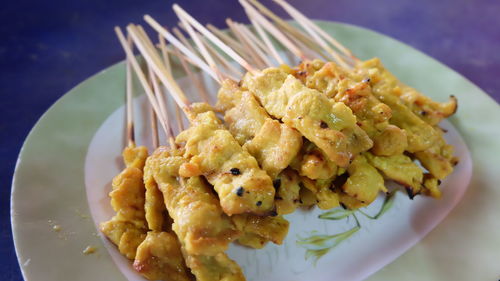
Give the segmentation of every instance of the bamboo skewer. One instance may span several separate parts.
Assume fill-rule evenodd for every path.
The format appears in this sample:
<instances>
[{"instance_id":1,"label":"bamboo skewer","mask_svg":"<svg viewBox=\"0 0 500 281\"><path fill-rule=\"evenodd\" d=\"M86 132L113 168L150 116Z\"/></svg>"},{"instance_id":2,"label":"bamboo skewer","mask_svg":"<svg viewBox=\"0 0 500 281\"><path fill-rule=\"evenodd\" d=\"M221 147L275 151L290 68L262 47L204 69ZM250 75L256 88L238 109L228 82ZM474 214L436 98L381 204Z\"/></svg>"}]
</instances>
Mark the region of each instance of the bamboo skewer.
<instances>
[{"instance_id":1,"label":"bamboo skewer","mask_svg":"<svg viewBox=\"0 0 500 281\"><path fill-rule=\"evenodd\" d=\"M152 142L153 148L157 148L159 145L158 125L158 120L156 114L151 106L150 114L151 122L152 138Z\"/></svg>"},{"instance_id":2,"label":"bamboo skewer","mask_svg":"<svg viewBox=\"0 0 500 281\"><path fill-rule=\"evenodd\" d=\"M171 66L168 53L167 48L165 41L165 38L160 34L158 34L159 45L162 55L165 66L165 67L169 73L172 73ZM184 129L184 124L183 124L179 106L175 103L175 113L177 125L179 131L183 131Z\"/></svg>"},{"instance_id":3,"label":"bamboo skewer","mask_svg":"<svg viewBox=\"0 0 500 281\"><path fill-rule=\"evenodd\" d=\"M168 52L166 44L165 39L161 34L158 34L159 47L162 54L162 57L166 68L171 74L171 67Z\"/></svg>"},{"instance_id":4,"label":"bamboo skewer","mask_svg":"<svg viewBox=\"0 0 500 281\"><path fill-rule=\"evenodd\" d=\"M314 44L314 40L309 36L282 19L256 0L249 0L261 13L268 17L272 20L283 30L289 35L292 40L295 39L299 41L313 51L319 55L324 58L328 57L320 47L316 44Z\"/></svg>"},{"instance_id":5,"label":"bamboo skewer","mask_svg":"<svg viewBox=\"0 0 500 281\"><path fill-rule=\"evenodd\" d=\"M317 43L331 55L334 60L344 67L348 67L348 65L343 58L324 41L318 34L314 28L313 25L315 26L311 21L307 19L301 14L296 10L285 2L278 0L274 0L287 11L304 29ZM345 53L345 48L341 45L334 39L335 46Z\"/></svg>"},{"instance_id":6,"label":"bamboo skewer","mask_svg":"<svg viewBox=\"0 0 500 281\"><path fill-rule=\"evenodd\" d=\"M268 36L262 28L260 24L251 17L249 16L251 22L260 37L264 42L274 59L280 64L284 64L284 61L277 51L276 52L274 47L273 49L273 45Z\"/></svg>"},{"instance_id":7,"label":"bamboo skewer","mask_svg":"<svg viewBox=\"0 0 500 281\"><path fill-rule=\"evenodd\" d=\"M220 72L215 63L215 62L208 52L208 51L205 46L201 41L198 35L194 30L193 28L184 17L178 16L183 26L188 33L194 41L195 45L197 46L200 53L209 66L216 74L220 83L224 78L222 74Z\"/></svg>"},{"instance_id":8,"label":"bamboo skewer","mask_svg":"<svg viewBox=\"0 0 500 281\"><path fill-rule=\"evenodd\" d=\"M214 57L213 59L218 61L224 65L226 69L233 72L233 73L237 73L236 76L242 76L243 74L228 63L219 52L214 49L207 41L203 36L199 36L200 41L204 44L208 51L208 53ZM173 28L173 30L176 35L185 46L186 47L191 50L193 54L196 54L197 52L190 43L188 39L182 34L178 28ZM219 73L223 74L223 79L230 78L234 80L239 78L236 78L232 75L228 73L224 72L224 73L218 68ZM184 24L179 25L185 29ZM196 66L196 64L192 64Z\"/></svg>"},{"instance_id":9,"label":"bamboo skewer","mask_svg":"<svg viewBox=\"0 0 500 281\"><path fill-rule=\"evenodd\" d=\"M356 62L359 61L351 52L350 50L345 47L335 39L319 27L313 22L308 18L301 13L291 5L282 0L273 0L277 3L302 25L307 32L314 38L320 40L316 40L319 44L329 52L333 51L335 53L325 42L318 37L318 34L342 52L343 54ZM346 64L345 62L342 63Z\"/></svg>"},{"instance_id":10,"label":"bamboo skewer","mask_svg":"<svg viewBox=\"0 0 500 281\"><path fill-rule=\"evenodd\" d=\"M240 30L250 41L260 49L263 53L267 53L268 51L266 46L264 42L257 38L257 36L253 33L250 30L245 24L240 23L236 23Z\"/></svg>"},{"instance_id":11,"label":"bamboo skewer","mask_svg":"<svg viewBox=\"0 0 500 281\"><path fill-rule=\"evenodd\" d=\"M126 126L127 146L131 147L135 146L135 138L133 118L133 95L132 91L133 86L132 81L132 72L130 58L126 55ZM132 41L129 36L127 39L127 43L132 49Z\"/></svg>"},{"instance_id":12,"label":"bamboo skewer","mask_svg":"<svg viewBox=\"0 0 500 281\"><path fill-rule=\"evenodd\" d=\"M214 56L216 60L220 62L229 73L226 72L225 75L229 78L233 80L239 80L239 77L243 77L243 73L235 67L222 55L211 45L210 45L204 37L200 37L201 41L205 44L210 53Z\"/></svg>"},{"instance_id":13,"label":"bamboo skewer","mask_svg":"<svg viewBox=\"0 0 500 281\"><path fill-rule=\"evenodd\" d=\"M219 29L214 26L210 24L207 24L207 28L223 41L230 47L234 50L241 54L245 53L245 52L241 43L231 37Z\"/></svg>"},{"instance_id":14,"label":"bamboo skewer","mask_svg":"<svg viewBox=\"0 0 500 281\"><path fill-rule=\"evenodd\" d=\"M242 5L246 11L249 18L253 19L269 32L276 38L287 48L295 55L302 60L307 60L308 58L304 55L302 51L295 46L282 32L273 25L252 6L244 0L238 0Z\"/></svg>"},{"instance_id":15,"label":"bamboo skewer","mask_svg":"<svg viewBox=\"0 0 500 281\"><path fill-rule=\"evenodd\" d=\"M251 60L257 68L263 68L266 63L259 56L255 51L256 50L248 45L250 45L248 41L241 34L238 29L239 29L230 19L226 19L226 23L229 27L232 32L240 41L244 47L248 54Z\"/></svg>"},{"instance_id":16,"label":"bamboo skewer","mask_svg":"<svg viewBox=\"0 0 500 281\"><path fill-rule=\"evenodd\" d=\"M132 67L145 91L148 98L153 108L157 115L157 116L161 116L160 112L159 106L154 96L154 94L149 85L147 80L138 63L122 32L119 27L115 27L115 31L122 47L126 53L127 57L130 61ZM165 133L169 133L168 132L166 125L164 121L161 117L161 124L165 132Z\"/></svg>"},{"instance_id":17,"label":"bamboo skewer","mask_svg":"<svg viewBox=\"0 0 500 281\"><path fill-rule=\"evenodd\" d=\"M203 101L207 103L211 103L209 99L208 94L204 88L200 85L200 81L194 77L195 75L192 71L190 67L187 63L183 56L180 53L178 49L174 48L174 52L177 56L181 63L181 64L189 79L192 80L194 85L198 91Z\"/></svg>"},{"instance_id":18,"label":"bamboo skewer","mask_svg":"<svg viewBox=\"0 0 500 281\"><path fill-rule=\"evenodd\" d=\"M223 51L236 61L248 71L251 72L257 71L245 60L234 51L225 44L202 25L181 8L179 5L175 4L174 3L173 8L177 15L186 19L186 21L194 27L202 34L207 37L210 41L220 48Z\"/></svg>"},{"instance_id":19,"label":"bamboo skewer","mask_svg":"<svg viewBox=\"0 0 500 281\"><path fill-rule=\"evenodd\" d=\"M127 29L132 37L137 47L140 51L144 58L147 62L153 69L156 74L171 93L176 102L177 102L183 111L189 111L189 102L186 97L173 78L167 70L164 65L161 61L153 45L147 40L142 39L137 29L134 25L129 25Z\"/></svg>"},{"instance_id":20,"label":"bamboo skewer","mask_svg":"<svg viewBox=\"0 0 500 281\"><path fill-rule=\"evenodd\" d=\"M197 56L187 48L174 36L166 29L163 27L155 20L149 15L145 15L144 18L147 23L173 45L177 47L184 54L208 74L214 79L217 80L218 78L217 74L213 72L211 68L203 61Z\"/></svg>"},{"instance_id":21,"label":"bamboo skewer","mask_svg":"<svg viewBox=\"0 0 500 281\"><path fill-rule=\"evenodd\" d=\"M272 65L271 61L269 60L267 55L265 52L266 48L265 47L264 43L261 42L246 26L242 24L236 23L236 26L240 33L242 33L242 38L245 38L248 43L250 47L254 49L256 54L257 54L264 63L264 67L266 67L266 65ZM264 45L262 48L260 45Z\"/></svg>"}]
</instances>

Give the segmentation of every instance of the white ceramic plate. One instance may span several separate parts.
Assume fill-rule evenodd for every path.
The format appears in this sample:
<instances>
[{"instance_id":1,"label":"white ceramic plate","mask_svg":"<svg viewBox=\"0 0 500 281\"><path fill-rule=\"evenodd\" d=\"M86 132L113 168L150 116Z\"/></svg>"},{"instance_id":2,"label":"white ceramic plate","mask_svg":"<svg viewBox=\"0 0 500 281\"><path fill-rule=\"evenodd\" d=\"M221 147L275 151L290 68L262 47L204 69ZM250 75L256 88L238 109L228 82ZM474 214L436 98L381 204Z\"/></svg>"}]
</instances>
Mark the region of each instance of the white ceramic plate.
<instances>
[{"instance_id":1,"label":"white ceramic plate","mask_svg":"<svg viewBox=\"0 0 500 281\"><path fill-rule=\"evenodd\" d=\"M451 93L459 98L459 112L442 126L450 130L446 137L456 148L461 161L452 175L443 182L443 200L418 197L412 201L402 194L396 196L393 206L379 220L371 220L357 213L362 228L314 263L313 259L305 259L307 245L298 245L296 241L311 235L336 234L350 229L356 224L352 216L347 220L329 221L318 218L319 210L300 211L286 217L291 221L290 232L283 246L268 245L264 250L256 251L236 246L230 248L229 255L243 267L248 280L361 280L383 268L370 278L374 280L481 280L487 278L498 278L498 261L500 257L500 225L494 217L500 209L494 200L500 196L496 183L500 180L494 164L500 149L494 140L499 137L498 126L500 115L498 105L479 89L456 73L421 53L385 36L352 26L332 23L322 23L326 28L362 58L377 56L402 80L438 100L445 100ZM112 215L107 195L111 179L121 168L119 155L123 145L123 119L124 67L119 64L100 73L81 84L62 98L41 118L28 137L20 155L13 182L12 219L16 248L25 280L140 280L128 264L107 241L99 238L96 225ZM438 224L458 202L464 193L471 177L472 165L474 170L470 187L457 209L426 238L423 237ZM147 143L148 129L138 126L138 138ZM97 247L97 254L83 255L82 250L89 245ZM463 265L481 258L481 265L477 268L467 268ZM382 204L381 199L365 212L374 214ZM137 98L137 108L144 104L144 98ZM53 225L60 225L61 231L54 231ZM401 255L418 242L417 246L402 256ZM471 158L465 142L473 153Z\"/></svg>"}]
</instances>

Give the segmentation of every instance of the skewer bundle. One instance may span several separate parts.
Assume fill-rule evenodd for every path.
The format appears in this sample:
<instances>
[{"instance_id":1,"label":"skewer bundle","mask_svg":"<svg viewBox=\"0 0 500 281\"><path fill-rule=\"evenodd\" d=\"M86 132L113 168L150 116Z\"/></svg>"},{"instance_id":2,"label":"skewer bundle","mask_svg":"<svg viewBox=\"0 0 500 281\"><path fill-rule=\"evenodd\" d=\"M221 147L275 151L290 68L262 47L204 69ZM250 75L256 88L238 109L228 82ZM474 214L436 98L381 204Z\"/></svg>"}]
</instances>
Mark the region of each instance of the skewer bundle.
<instances>
[{"instance_id":1,"label":"skewer bundle","mask_svg":"<svg viewBox=\"0 0 500 281\"><path fill-rule=\"evenodd\" d=\"M144 19L159 34L159 43L156 47L141 26L131 24L127 27L129 41L117 27L117 35L127 55L127 89L131 89L130 85L132 69L136 74L151 104L155 151L148 157L146 148L134 146L131 92L127 91L127 134L129 141L123 156L128 167L113 181L112 204L117 216L101 225L101 230L127 258L134 260L134 268L148 279L187 280L194 277L198 280L245 280L239 266L224 253L232 240L253 248L262 248L269 241L280 245L286 236L289 223L282 217L300 207L317 206L325 210L340 207L354 209L370 205L382 191L388 193L384 180L393 180L403 185L411 199L418 194L440 197L439 182L452 172L457 160L453 156L453 148L445 142L438 122L456 112L456 100L452 97L448 103L435 102L400 82L376 59L363 62L294 8L282 0L275 0L302 26L300 30L286 22L255 0L240 0L254 28L255 33L245 26L227 19L233 37L209 25L207 29L176 4L173 8L180 20L180 27L192 38L192 45L178 28L173 29L175 36L147 14ZM172 54L178 60L204 102L191 103L173 77L170 62ZM216 106L210 106L207 90L195 74L199 68L220 84ZM164 88L175 102L177 123L182 132L175 137L169 119ZM272 43L273 39L279 42L302 63L295 67L284 65L285 58ZM147 64L148 78L133 55L133 45L137 48ZM165 132L170 146L158 146L157 121ZM191 126L186 130L180 117L181 110L185 114ZM228 56L246 70L245 74L228 61ZM217 115L223 114L224 122ZM417 161L426 169L419 168ZM173 46L167 47L165 40Z\"/></svg>"}]
</instances>

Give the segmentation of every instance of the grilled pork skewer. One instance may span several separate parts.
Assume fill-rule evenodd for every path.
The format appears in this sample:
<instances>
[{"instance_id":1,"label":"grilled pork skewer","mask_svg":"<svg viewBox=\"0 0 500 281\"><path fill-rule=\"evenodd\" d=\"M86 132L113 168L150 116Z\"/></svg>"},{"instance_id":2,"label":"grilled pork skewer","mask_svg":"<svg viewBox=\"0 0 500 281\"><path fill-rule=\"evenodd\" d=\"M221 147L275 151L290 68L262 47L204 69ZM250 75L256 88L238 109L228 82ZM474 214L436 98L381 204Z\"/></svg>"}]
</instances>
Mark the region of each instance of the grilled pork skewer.
<instances>
[{"instance_id":1,"label":"grilled pork skewer","mask_svg":"<svg viewBox=\"0 0 500 281\"><path fill-rule=\"evenodd\" d=\"M150 224L146 216L144 207L148 202L147 193L143 180L143 172L146 159L148 155L147 148L143 146L135 146L132 100L132 79L131 60L127 58L126 116L127 120L126 132L128 146L124 149L123 156L126 167L122 172L113 179L113 189L110 193L111 203L117 214L110 220L101 224L100 229L112 242L118 246L119 251L129 259L134 260L134 267L145 277L152 280L161 279L167 279L182 281L190 280L189 274L185 265L176 236L172 232L150 231ZM158 139L155 132L153 140Z\"/></svg>"},{"instance_id":2,"label":"grilled pork skewer","mask_svg":"<svg viewBox=\"0 0 500 281\"><path fill-rule=\"evenodd\" d=\"M137 36L133 26L129 26L129 30L135 42L148 62L184 111L193 126L179 135L175 141L186 143L186 152L185 156L189 159L189 163L185 163L181 169L181 174L185 176L204 175L213 186L219 196L222 207L225 213L230 215L244 213L267 214L273 207L274 190L271 178L258 165L257 161L245 150L239 144L211 110L199 112L189 102L177 84L167 72L150 42ZM241 174L233 175L230 169L238 169ZM218 80L220 75L215 76Z\"/></svg>"},{"instance_id":3,"label":"grilled pork skewer","mask_svg":"<svg viewBox=\"0 0 500 281\"><path fill-rule=\"evenodd\" d=\"M147 159L145 167L145 180L155 182L162 193L165 205L174 222L172 228L179 239L181 249L187 265L198 280L206 281L217 280L245 280L239 266L224 253L228 245L239 233L235 228L231 220L223 213L218 201L203 178L195 176L187 179L179 176L180 166L187 161L183 156L184 149L176 146L170 124L166 122L164 126L169 137L170 148L166 147L160 147ZM145 91L149 97L155 97L153 91L145 80L142 72L130 49L124 42L123 34L117 28L117 34L124 49L132 61L134 68ZM161 120L168 120L168 114L165 107L157 112ZM134 25L131 29L136 37L146 35L141 33ZM151 98L151 103L158 102ZM137 269L141 269L139 265Z\"/></svg>"},{"instance_id":4,"label":"grilled pork skewer","mask_svg":"<svg viewBox=\"0 0 500 281\"><path fill-rule=\"evenodd\" d=\"M343 57L350 58L349 68L354 69L354 74L365 78L358 78L358 84L347 88L349 95L344 95L344 103L346 97L359 95L360 89L371 87L373 92L372 104L377 100L382 100L391 108L392 116L388 121L395 126L389 126L377 136L371 136L375 142L372 152L376 154L370 162L388 177L408 187L410 198L419 192L423 180L424 192L435 197L440 197L437 187L438 179L442 179L452 172L456 160L453 156L452 147L446 144L443 138L441 129L435 126L438 122L454 113L457 105L456 100L452 95L449 102L443 103L435 102L400 82L389 72L382 65L378 59L362 62L358 59L346 48L299 12L282 0L277 0L277 2L311 34L315 36L315 42L319 47L326 44L325 40L341 51ZM331 95L340 100L342 96L335 93L347 90L330 87L331 83L317 83L318 79L329 80L335 84L339 78L343 76L338 67L332 69L332 64L327 64L311 67L314 63L306 63L301 64L302 79L306 85L328 93L328 89L337 90ZM409 157L397 153L403 149L413 154L430 173L423 178L421 172L417 173L418 168L414 165ZM253 4L277 23L283 26L284 22L256 1L252 0ZM288 25L289 34L298 34L301 32ZM396 128L402 128L407 135L407 143L402 138L401 130ZM408 169L406 173L396 172L402 165ZM369 124L365 124L364 130L370 131ZM393 143L400 143L400 146L392 146ZM365 80L365 86L360 85Z\"/></svg>"}]
</instances>

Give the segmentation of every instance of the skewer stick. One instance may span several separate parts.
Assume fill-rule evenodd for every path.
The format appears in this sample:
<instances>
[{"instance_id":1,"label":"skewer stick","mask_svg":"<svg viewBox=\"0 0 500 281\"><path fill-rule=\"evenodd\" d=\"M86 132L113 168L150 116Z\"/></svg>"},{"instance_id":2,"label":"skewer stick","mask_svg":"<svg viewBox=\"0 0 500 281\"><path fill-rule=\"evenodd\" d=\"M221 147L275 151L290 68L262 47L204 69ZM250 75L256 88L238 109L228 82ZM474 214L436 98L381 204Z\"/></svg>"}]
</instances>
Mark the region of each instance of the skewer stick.
<instances>
[{"instance_id":1,"label":"skewer stick","mask_svg":"<svg viewBox=\"0 0 500 281\"><path fill-rule=\"evenodd\" d=\"M248 40L251 46L266 64L266 66L271 66L272 64L268 57L265 53L267 49L264 43L257 38L247 27L246 25L242 24L236 24L239 28L240 32L242 32L244 38L248 38Z\"/></svg>"},{"instance_id":2,"label":"skewer stick","mask_svg":"<svg viewBox=\"0 0 500 281\"><path fill-rule=\"evenodd\" d=\"M274 46L270 40L270 39L259 23L251 17L249 13L247 11L247 14L252 24L262 40L263 40L268 49L273 57L279 64L283 64L285 63L281 56L279 54Z\"/></svg>"},{"instance_id":3,"label":"skewer stick","mask_svg":"<svg viewBox=\"0 0 500 281\"><path fill-rule=\"evenodd\" d=\"M174 79L167 70L161 60L156 50L149 41L141 37L137 29L134 25L129 25L127 28L134 42L147 62L153 69L156 74L171 93L176 102L177 102L183 111L189 112L189 104L190 104L188 100Z\"/></svg>"},{"instance_id":4,"label":"skewer stick","mask_svg":"<svg viewBox=\"0 0 500 281\"><path fill-rule=\"evenodd\" d=\"M208 51L205 47L205 46L201 41L198 35L184 17L178 15L179 18L184 27L190 36L194 41L195 44L200 52L202 56L208 64L211 69L216 73L218 78L218 82L220 83L224 78L218 69L212 57L208 52Z\"/></svg>"},{"instance_id":5,"label":"skewer stick","mask_svg":"<svg viewBox=\"0 0 500 281\"><path fill-rule=\"evenodd\" d=\"M203 83L199 83L201 82L199 78L198 80L197 77L193 75L188 77L191 81L191 82L195 84L198 83L202 89L197 93L200 95L201 98L201 93L202 91L206 92L207 90L204 84ZM173 49L176 51L175 54L176 55L181 55L179 51L177 49ZM201 37L203 43L207 44L205 43L207 42L203 42L204 40L205 39ZM183 58L178 58L181 59Z\"/></svg>"},{"instance_id":6,"label":"skewer stick","mask_svg":"<svg viewBox=\"0 0 500 281\"><path fill-rule=\"evenodd\" d=\"M243 75L243 73L235 67L218 52L213 46L209 44L205 38L201 37L202 42L204 43L209 51L230 73L226 73L225 75L232 79L236 81L240 79Z\"/></svg>"},{"instance_id":7,"label":"skewer stick","mask_svg":"<svg viewBox=\"0 0 500 281\"><path fill-rule=\"evenodd\" d=\"M257 36L244 24L236 22L236 23L242 32L256 45L263 51L267 51L267 47L264 42L257 38Z\"/></svg>"},{"instance_id":8,"label":"skewer stick","mask_svg":"<svg viewBox=\"0 0 500 281\"><path fill-rule=\"evenodd\" d=\"M316 32L311 25L315 25L309 21L305 17L284 1L274 0L287 11L306 31L317 43L331 55L333 59L343 67L349 67L342 57L325 42Z\"/></svg>"},{"instance_id":9,"label":"skewer stick","mask_svg":"<svg viewBox=\"0 0 500 281\"><path fill-rule=\"evenodd\" d=\"M172 73L170 60L169 59L169 55L168 53L166 44L165 39L161 34L158 34L159 42L159 47L161 51L164 63L166 68L169 73ZM183 124L179 106L175 103L175 111L177 126L180 131L184 131L184 124Z\"/></svg>"},{"instance_id":10,"label":"skewer stick","mask_svg":"<svg viewBox=\"0 0 500 281\"><path fill-rule=\"evenodd\" d=\"M253 7L244 0L238 0L240 2L247 12L248 16L252 18L268 31L276 38L287 48L295 55L302 60L307 60L307 57L303 54L301 50L296 47L286 36L273 25L264 17Z\"/></svg>"},{"instance_id":11,"label":"skewer stick","mask_svg":"<svg viewBox=\"0 0 500 281\"><path fill-rule=\"evenodd\" d=\"M189 79L193 81L193 83L198 91L199 94L203 101L207 103L210 103L208 96L208 93L207 93L205 88L201 86L200 82L199 80L195 78L195 76L184 58L180 53L178 49L174 48L174 51L176 54L181 63L181 64Z\"/></svg>"},{"instance_id":12,"label":"skewer stick","mask_svg":"<svg viewBox=\"0 0 500 281\"><path fill-rule=\"evenodd\" d=\"M210 44L208 44L206 39L202 36L199 36L200 40L205 46L210 54L210 55L214 57L214 60L216 60L221 63L227 68L231 67L232 66L226 64L225 61L219 53L219 52L214 49ZM195 49L192 46L189 41L184 35L178 28L173 28L173 31L183 44L193 52L193 53L197 53ZM224 74L225 78L227 78L227 76L232 76L225 73ZM179 25L183 28L185 28L183 24ZM192 64L196 66L196 64L191 62L191 64ZM230 70L232 71L236 70L234 68ZM220 72L220 68L218 71ZM235 71L239 72L238 70Z\"/></svg>"},{"instance_id":13,"label":"skewer stick","mask_svg":"<svg viewBox=\"0 0 500 281\"><path fill-rule=\"evenodd\" d=\"M213 78L216 80L218 79L217 74L213 72L211 68L203 61L196 55L192 52L185 46L174 36L166 29L163 27L155 20L149 15L145 15L144 18L146 22L167 40L173 45L178 48L184 54L190 59L194 61L196 64Z\"/></svg>"},{"instance_id":14,"label":"skewer stick","mask_svg":"<svg viewBox=\"0 0 500 281\"><path fill-rule=\"evenodd\" d=\"M128 56L126 56L126 117L127 123L126 128L127 142L129 147L135 147L135 137L133 119L133 95L132 73L131 64L130 60ZM133 45L130 36L128 36L127 41L128 45L131 49Z\"/></svg>"},{"instance_id":15,"label":"skewer stick","mask_svg":"<svg viewBox=\"0 0 500 281\"><path fill-rule=\"evenodd\" d=\"M239 42L231 37L230 36L214 26L208 23L207 28L223 41L226 44L231 48L237 52L241 54L245 53L245 52L240 42Z\"/></svg>"},{"instance_id":16,"label":"skewer stick","mask_svg":"<svg viewBox=\"0 0 500 281\"><path fill-rule=\"evenodd\" d=\"M163 83L171 92L171 94L175 100L187 114L190 112L189 108L189 104L187 99L173 78L170 71L169 73L162 63L157 52L149 38L144 32L141 32L141 28L131 24L127 28L134 42L148 64L157 76L159 72L163 76L159 76ZM173 136L173 132L168 121L168 116L164 101L162 100L161 104L156 112L158 116L161 116L163 125L165 130L165 134L169 136L169 141L172 147L176 147ZM144 86L147 92L151 92L149 85L145 84ZM153 74L153 84L155 84L155 77ZM155 85L158 85L157 81ZM153 96L153 100L154 100L154 93Z\"/></svg>"},{"instance_id":17,"label":"skewer stick","mask_svg":"<svg viewBox=\"0 0 500 281\"><path fill-rule=\"evenodd\" d=\"M168 51L167 50L166 43L164 37L159 34L158 35L159 47L162 54L162 57L166 68L171 74L171 68Z\"/></svg>"},{"instance_id":18,"label":"skewer stick","mask_svg":"<svg viewBox=\"0 0 500 281\"><path fill-rule=\"evenodd\" d=\"M158 125L157 122L158 122L156 114L152 108L151 106L150 115L151 121L152 139L153 148L156 149L159 145Z\"/></svg>"},{"instance_id":19,"label":"skewer stick","mask_svg":"<svg viewBox=\"0 0 500 281\"><path fill-rule=\"evenodd\" d=\"M229 70L235 73L239 73L239 76L237 74L236 76L240 77L243 75L242 73L231 65L226 62L226 61L213 46L209 44L207 39L203 36L199 36L200 41L204 44L208 51L214 58L214 60L217 60ZM190 49L193 53L197 53L192 46L189 41L182 33L178 28L174 28L173 31L185 46ZM238 80L240 79L235 77L231 74L223 73L223 79L229 78L233 80ZM179 26L186 30L185 25L181 23ZM220 84L221 81L215 81ZM222 73L219 68L219 73ZM197 64L192 64L195 65Z\"/></svg>"},{"instance_id":20,"label":"skewer stick","mask_svg":"<svg viewBox=\"0 0 500 281\"><path fill-rule=\"evenodd\" d=\"M152 65L148 65L149 74L153 85L154 94L158 102L160 110L160 114L161 114L164 121L167 125L169 132L173 133L170 124L168 114L166 108L166 103L165 99L158 82L157 77L154 73L151 66ZM143 41L147 43L151 49L149 50L156 54L156 50L153 43L148 36L144 30L141 25L135 25L139 35L141 36ZM168 63L168 68L165 64L165 68L170 75L173 73L167 69L172 69Z\"/></svg>"},{"instance_id":21,"label":"skewer stick","mask_svg":"<svg viewBox=\"0 0 500 281\"><path fill-rule=\"evenodd\" d=\"M292 38L296 38L297 40L301 42L309 48L323 57L327 57L321 48L316 44L315 44L313 39L309 36L282 19L256 0L249 0L261 13L268 17L272 20L283 30Z\"/></svg>"},{"instance_id":22,"label":"skewer stick","mask_svg":"<svg viewBox=\"0 0 500 281\"><path fill-rule=\"evenodd\" d=\"M225 44L202 25L181 8L179 5L175 4L174 3L173 8L179 17L185 17L186 21L194 27L201 33L208 38L208 39L242 66L248 71L253 73L257 71L251 65L234 51Z\"/></svg>"},{"instance_id":23,"label":"skewer stick","mask_svg":"<svg viewBox=\"0 0 500 281\"><path fill-rule=\"evenodd\" d=\"M360 61L352 53L352 52L320 28L317 25L296 9L294 7L282 0L273 0L277 3L282 7L303 26L310 35L316 38L318 34L337 48L345 55L355 61ZM325 42L321 40L317 42L322 46ZM313 31L313 33L310 32Z\"/></svg>"},{"instance_id":24,"label":"skewer stick","mask_svg":"<svg viewBox=\"0 0 500 281\"><path fill-rule=\"evenodd\" d=\"M162 119L166 121L165 122L169 123L168 118L167 111L165 106L166 104L160 87L156 76L153 70L149 65L148 68L149 75L153 89L154 95L159 105L160 113L162 117Z\"/></svg>"},{"instance_id":25,"label":"skewer stick","mask_svg":"<svg viewBox=\"0 0 500 281\"><path fill-rule=\"evenodd\" d=\"M136 59L121 30L119 27L115 27L115 31L122 47L126 53L127 57L130 61L132 67L145 91L148 98L155 112L159 117L160 110L157 102L145 76L140 67ZM167 124L162 120L161 124L166 133L168 133Z\"/></svg>"},{"instance_id":26,"label":"skewer stick","mask_svg":"<svg viewBox=\"0 0 500 281\"><path fill-rule=\"evenodd\" d=\"M177 37L184 45L186 47L194 54L198 55L198 53L193 47L189 41L179 29L180 28L174 27L172 30L173 32ZM184 27L184 25L182 23L178 26Z\"/></svg>"},{"instance_id":27,"label":"skewer stick","mask_svg":"<svg viewBox=\"0 0 500 281\"><path fill-rule=\"evenodd\" d=\"M232 32L238 39L242 44L247 52L251 58L251 59L257 68L264 68L266 63L262 60L252 47L248 45L250 44L248 42L242 35L239 29L230 19L226 19L226 24L228 25Z\"/></svg>"}]
</instances>

